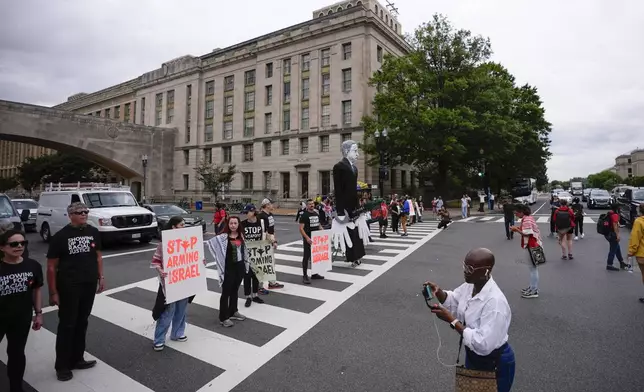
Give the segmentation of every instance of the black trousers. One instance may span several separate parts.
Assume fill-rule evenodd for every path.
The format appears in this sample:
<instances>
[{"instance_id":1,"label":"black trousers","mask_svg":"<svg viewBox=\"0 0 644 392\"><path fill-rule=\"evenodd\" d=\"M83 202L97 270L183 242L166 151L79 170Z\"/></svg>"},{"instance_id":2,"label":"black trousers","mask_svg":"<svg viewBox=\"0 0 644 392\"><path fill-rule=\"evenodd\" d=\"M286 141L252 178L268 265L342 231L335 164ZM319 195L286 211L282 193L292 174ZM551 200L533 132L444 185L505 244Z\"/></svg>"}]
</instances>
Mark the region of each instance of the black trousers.
<instances>
[{"instance_id":1,"label":"black trousers","mask_svg":"<svg viewBox=\"0 0 644 392\"><path fill-rule=\"evenodd\" d=\"M244 296L250 296L252 291L253 295L258 293L259 286L259 282L252 268L250 266L247 273L245 273L243 281L244 283Z\"/></svg>"},{"instance_id":2,"label":"black trousers","mask_svg":"<svg viewBox=\"0 0 644 392\"><path fill-rule=\"evenodd\" d=\"M59 308L58 313L59 321L56 340L56 353L55 370L60 371L71 370L76 363L83 360L85 350L86 336L88 325L88 321L93 305L97 287L97 282L70 284L71 283L58 282Z\"/></svg>"},{"instance_id":3,"label":"black trousers","mask_svg":"<svg viewBox=\"0 0 644 392\"><path fill-rule=\"evenodd\" d=\"M7 374L9 381L9 392L15 392L22 391L23 380L26 364L25 349L31 325L31 308L25 317L9 317L0 319L0 343L6 335L7 341Z\"/></svg>"},{"instance_id":4,"label":"black trousers","mask_svg":"<svg viewBox=\"0 0 644 392\"><path fill-rule=\"evenodd\" d=\"M550 222L550 232L551 234L555 232L555 226L554 213L556 209L551 209Z\"/></svg>"},{"instance_id":5,"label":"black trousers","mask_svg":"<svg viewBox=\"0 0 644 392\"><path fill-rule=\"evenodd\" d=\"M392 232L396 233L397 231L398 233L399 221L399 216L397 215L392 215Z\"/></svg>"},{"instance_id":6,"label":"black trousers","mask_svg":"<svg viewBox=\"0 0 644 392\"><path fill-rule=\"evenodd\" d=\"M238 308L237 304L238 300L238 291L245 274L245 262L238 262L236 263L230 263L226 265L223 284L220 299L219 318L222 322L230 318L233 314L237 312Z\"/></svg>"},{"instance_id":7,"label":"black trousers","mask_svg":"<svg viewBox=\"0 0 644 392\"><path fill-rule=\"evenodd\" d=\"M450 222L450 220L441 220L438 225L437 228L438 229L442 229L447 227Z\"/></svg>"},{"instance_id":8,"label":"black trousers","mask_svg":"<svg viewBox=\"0 0 644 392\"><path fill-rule=\"evenodd\" d=\"M575 235L576 236L578 236L580 234L584 235L582 234L584 234L583 224L584 218L583 216L581 217L576 217L575 220L576 224L574 229Z\"/></svg>"},{"instance_id":9,"label":"black trousers","mask_svg":"<svg viewBox=\"0 0 644 392\"><path fill-rule=\"evenodd\" d=\"M311 257L311 246L303 237L303 257L302 262L303 276L308 276L308 268Z\"/></svg>"},{"instance_id":10,"label":"black trousers","mask_svg":"<svg viewBox=\"0 0 644 392\"><path fill-rule=\"evenodd\" d=\"M510 229L510 226L514 225L514 218L511 218L505 217L504 220L505 229L506 237L512 239L513 237L514 231L513 233Z\"/></svg>"}]
</instances>

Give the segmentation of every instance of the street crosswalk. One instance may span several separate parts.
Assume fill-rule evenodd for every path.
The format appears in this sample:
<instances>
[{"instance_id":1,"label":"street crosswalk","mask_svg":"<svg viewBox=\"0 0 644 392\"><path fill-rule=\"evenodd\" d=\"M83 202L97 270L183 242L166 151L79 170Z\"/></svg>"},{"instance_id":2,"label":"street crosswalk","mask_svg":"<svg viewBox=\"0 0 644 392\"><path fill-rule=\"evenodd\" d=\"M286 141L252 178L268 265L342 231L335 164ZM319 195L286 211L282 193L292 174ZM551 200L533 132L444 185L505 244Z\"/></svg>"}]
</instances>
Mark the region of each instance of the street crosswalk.
<instances>
[{"instance_id":1,"label":"street crosswalk","mask_svg":"<svg viewBox=\"0 0 644 392\"><path fill-rule=\"evenodd\" d=\"M409 236L404 237L388 232L388 238L379 238L378 225L373 223L370 229L374 241L367 246L367 254L360 265L354 268L341 257L335 257L332 270L325 274L325 280L315 280L312 285L303 285L301 263L303 249L301 241L280 245L275 253L277 277L286 286L261 298L267 302L244 308L243 286L240 290L239 310L248 318L231 328L223 328L218 321L219 300L221 291L213 261L208 263L207 276L208 291L197 295L188 310L187 342L167 341L166 349L159 353L152 350L154 330L151 313L159 283L155 277L109 290L96 297L89 323L86 357L95 359L100 363L93 369L75 372L73 380L63 383L56 381L53 367L57 320L57 307L45 308L44 329L30 334L26 350L27 366L25 381L37 392L147 392L152 391L213 392L229 391L310 329L348 299L432 238L438 233L436 221L416 223L408 229ZM6 363L6 339L0 343L0 361ZM140 261L147 266L149 256L143 253Z\"/></svg>"},{"instance_id":2,"label":"street crosswalk","mask_svg":"<svg viewBox=\"0 0 644 392\"><path fill-rule=\"evenodd\" d=\"M465 218L455 219L454 222L465 223L504 223L505 219L501 216L496 215L494 216L477 216ZM548 216L535 216L536 223L549 223L551 218ZM584 216L584 224L591 224L597 222L597 217ZM520 219L516 219L516 222L520 222Z\"/></svg>"}]
</instances>

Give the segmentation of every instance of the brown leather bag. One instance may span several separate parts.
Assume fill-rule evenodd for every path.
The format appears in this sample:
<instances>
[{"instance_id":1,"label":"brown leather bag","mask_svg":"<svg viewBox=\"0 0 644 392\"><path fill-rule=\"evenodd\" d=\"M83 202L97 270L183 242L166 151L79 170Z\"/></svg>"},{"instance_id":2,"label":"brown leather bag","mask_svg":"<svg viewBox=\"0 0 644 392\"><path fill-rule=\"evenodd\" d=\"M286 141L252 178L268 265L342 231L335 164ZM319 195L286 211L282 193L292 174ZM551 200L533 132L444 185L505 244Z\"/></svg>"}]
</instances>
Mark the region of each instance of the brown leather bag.
<instances>
[{"instance_id":1,"label":"brown leather bag","mask_svg":"<svg viewBox=\"0 0 644 392\"><path fill-rule=\"evenodd\" d=\"M489 371L468 369L461 365L455 368L455 392L497 392L496 371ZM459 364L463 338L461 337L459 343L458 357L456 363Z\"/></svg>"}]
</instances>

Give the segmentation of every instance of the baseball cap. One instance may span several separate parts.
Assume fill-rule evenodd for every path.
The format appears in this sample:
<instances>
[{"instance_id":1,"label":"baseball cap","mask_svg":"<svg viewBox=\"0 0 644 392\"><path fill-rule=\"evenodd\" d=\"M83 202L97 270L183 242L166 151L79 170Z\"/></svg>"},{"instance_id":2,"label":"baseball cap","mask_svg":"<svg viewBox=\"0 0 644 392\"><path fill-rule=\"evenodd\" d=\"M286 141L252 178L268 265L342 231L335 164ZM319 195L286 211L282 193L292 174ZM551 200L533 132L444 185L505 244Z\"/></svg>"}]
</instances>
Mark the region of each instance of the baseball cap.
<instances>
[{"instance_id":1,"label":"baseball cap","mask_svg":"<svg viewBox=\"0 0 644 392\"><path fill-rule=\"evenodd\" d=\"M261 205L262 207L272 203L272 201L268 198L264 198L261 203Z\"/></svg>"},{"instance_id":2,"label":"baseball cap","mask_svg":"<svg viewBox=\"0 0 644 392\"><path fill-rule=\"evenodd\" d=\"M256 210L256 208L254 204L248 204L244 207L243 212L245 213Z\"/></svg>"},{"instance_id":3,"label":"baseball cap","mask_svg":"<svg viewBox=\"0 0 644 392\"><path fill-rule=\"evenodd\" d=\"M79 211L87 211L88 209L87 205L81 202L73 202L68 206L67 210L68 214L72 214Z\"/></svg>"}]
</instances>

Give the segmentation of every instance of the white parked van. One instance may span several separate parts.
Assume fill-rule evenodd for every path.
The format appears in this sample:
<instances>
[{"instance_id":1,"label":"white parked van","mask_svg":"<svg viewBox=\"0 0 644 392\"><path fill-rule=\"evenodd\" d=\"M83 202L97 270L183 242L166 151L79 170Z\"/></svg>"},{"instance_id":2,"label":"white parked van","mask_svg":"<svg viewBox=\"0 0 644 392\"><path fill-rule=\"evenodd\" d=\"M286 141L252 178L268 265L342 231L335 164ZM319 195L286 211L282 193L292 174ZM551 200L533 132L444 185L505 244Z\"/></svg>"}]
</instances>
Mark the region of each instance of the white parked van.
<instances>
[{"instance_id":1,"label":"white parked van","mask_svg":"<svg viewBox=\"0 0 644 392\"><path fill-rule=\"evenodd\" d=\"M40 195L36 227L44 241L49 241L51 237L70 222L67 213L67 207L74 202L82 202L89 207L88 223L100 230L102 242L108 242L138 240L143 243L149 242L157 233L157 220L153 213L139 205L127 186L108 184L79 184L72 186L66 184L50 185L47 190Z\"/></svg>"}]
</instances>

